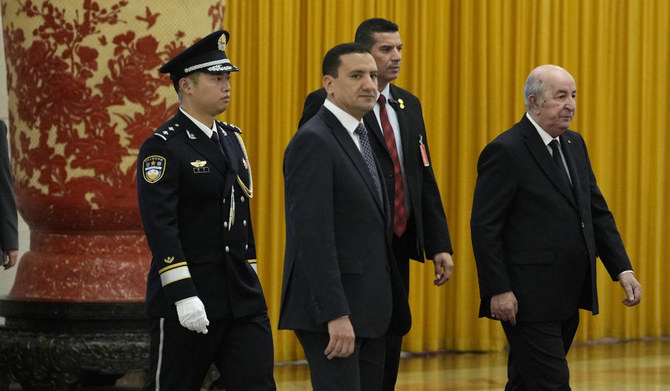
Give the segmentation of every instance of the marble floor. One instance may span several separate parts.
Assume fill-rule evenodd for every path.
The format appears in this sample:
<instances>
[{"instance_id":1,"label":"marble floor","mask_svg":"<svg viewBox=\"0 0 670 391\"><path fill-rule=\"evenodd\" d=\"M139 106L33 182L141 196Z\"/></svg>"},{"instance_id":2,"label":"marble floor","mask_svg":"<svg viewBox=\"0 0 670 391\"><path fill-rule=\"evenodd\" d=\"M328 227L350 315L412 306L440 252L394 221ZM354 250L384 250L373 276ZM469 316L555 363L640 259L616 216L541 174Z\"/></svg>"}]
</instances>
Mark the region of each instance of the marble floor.
<instances>
[{"instance_id":1,"label":"marble floor","mask_svg":"<svg viewBox=\"0 0 670 391\"><path fill-rule=\"evenodd\" d=\"M622 342L602 341L598 343L577 344L572 347L568 357L571 371L571 386L574 391L662 391L670 390L670 338L654 339ZM396 391L436 391L440 390L465 391L503 391L506 380L506 352L494 352L492 353L449 353L416 355L402 359ZM304 366L277 366L275 374L279 391L310 390L308 367Z\"/></svg>"}]
</instances>

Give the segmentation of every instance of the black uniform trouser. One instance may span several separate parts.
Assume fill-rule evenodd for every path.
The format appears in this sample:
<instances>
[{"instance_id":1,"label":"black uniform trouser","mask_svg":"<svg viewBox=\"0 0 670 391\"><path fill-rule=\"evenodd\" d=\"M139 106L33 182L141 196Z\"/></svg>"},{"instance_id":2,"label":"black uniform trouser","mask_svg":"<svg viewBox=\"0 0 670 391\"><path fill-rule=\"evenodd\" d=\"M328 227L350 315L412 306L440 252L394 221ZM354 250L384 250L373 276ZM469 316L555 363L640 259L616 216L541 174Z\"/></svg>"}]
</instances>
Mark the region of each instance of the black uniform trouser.
<instances>
[{"instance_id":1,"label":"black uniform trouser","mask_svg":"<svg viewBox=\"0 0 670 391\"><path fill-rule=\"evenodd\" d=\"M221 374L226 391L276 390L273 374L274 363L273 344L269 319L266 312L233 320L211 319L207 334L196 333L181 326L177 319L158 318L152 320L149 363L149 370L143 391L199 391L209 368L213 362Z\"/></svg>"},{"instance_id":2,"label":"black uniform trouser","mask_svg":"<svg viewBox=\"0 0 670 391\"><path fill-rule=\"evenodd\" d=\"M508 360L508 382L505 387L505 391L543 391L547 390L564 391L570 390L569 381L569 370L566 356L576 333L579 322L579 313L577 309L569 319L563 321L537 322L517 321L516 327L503 321L502 325L510 345L510 350Z\"/></svg>"},{"instance_id":3,"label":"black uniform trouser","mask_svg":"<svg viewBox=\"0 0 670 391\"><path fill-rule=\"evenodd\" d=\"M384 375L382 391L394 391L399 368L399 364L401 353L403 336L389 331L386 336ZM392 247L393 254L407 295L409 295L409 253L408 249L414 244L407 232L401 237L393 236Z\"/></svg>"},{"instance_id":4,"label":"black uniform trouser","mask_svg":"<svg viewBox=\"0 0 670 391\"><path fill-rule=\"evenodd\" d=\"M334 357L330 361L324 353L330 339L328 333L294 330L302 346L309 365L313 391L376 391L381 389L383 377L385 336L374 338L364 338L356 337L354 352L349 356L345 358Z\"/></svg>"}]
</instances>

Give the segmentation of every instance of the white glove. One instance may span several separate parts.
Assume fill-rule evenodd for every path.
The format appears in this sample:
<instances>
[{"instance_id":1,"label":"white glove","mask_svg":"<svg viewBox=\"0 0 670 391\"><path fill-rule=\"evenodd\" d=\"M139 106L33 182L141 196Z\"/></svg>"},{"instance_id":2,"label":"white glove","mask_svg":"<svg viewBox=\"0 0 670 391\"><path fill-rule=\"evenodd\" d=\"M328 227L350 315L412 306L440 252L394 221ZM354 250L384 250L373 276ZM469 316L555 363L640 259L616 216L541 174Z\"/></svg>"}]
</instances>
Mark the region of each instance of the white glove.
<instances>
[{"instance_id":1,"label":"white glove","mask_svg":"<svg viewBox=\"0 0 670 391\"><path fill-rule=\"evenodd\" d=\"M188 298L177 301L176 306L179 320L181 325L189 330L204 334L208 333L207 327L209 324L203 303L196 295Z\"/></svg>"}]
</instances>

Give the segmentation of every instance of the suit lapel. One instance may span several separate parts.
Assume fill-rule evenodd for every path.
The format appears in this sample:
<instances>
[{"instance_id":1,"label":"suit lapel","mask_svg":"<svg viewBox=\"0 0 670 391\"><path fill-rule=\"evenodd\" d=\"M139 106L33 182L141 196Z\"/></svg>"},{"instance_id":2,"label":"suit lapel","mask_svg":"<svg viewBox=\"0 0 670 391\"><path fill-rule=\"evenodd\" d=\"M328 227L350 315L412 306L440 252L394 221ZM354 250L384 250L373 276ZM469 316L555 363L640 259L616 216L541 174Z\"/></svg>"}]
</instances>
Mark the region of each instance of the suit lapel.
<instances>
[{"instance_id":1,"label":"suit lapel","mask_svg":"<svg viewBox=\"0 0 670 391\"><path fill-rule=\"evenodd\" d=\"M376 116L373 109L364 116L364 124L368 130L369 136L371 142L376 142L372 139L376 139L384 148L388 153L382 131L380 127Z\"/></svg>"},{"instance_id":2,"label":"suit lapel","mask_svg":"<svg viewBox=\"0 0 670 391\"><path fill-rule=\"evenodd\" d=\"M366 164L360 151L347 131L333 114L327 108L322 108L321 111L326 124L331 128L332 133L337 141L343 149L345 153L352 161L360 174L363 178L367 188L377 205L384 215L384 209L382 201L379 196L375 184ZM380 176L380 183L382 194L383 192L383 183ZM378 167L377 168L378 175L380 175Z\"/></svg>"},{"instance_id":3,"label":"suit lapel","mask_svg":"<svg viewBox=\"0 0 670 391\"><path fill-rule=\"evenodd\" d=\"M229 169L224 180L224 191L227 193L232 186L234 181L239 174L241 157L239 155L239 149L236 137L232 132L220 128L218 125L220 132L223 136L221 139L225 156L227 160Z\"/></svg>"},{"instance_id":4,"label":"suit lapel","mask_svg":"<svg viewBox=\"0 0 670 391\"><path fill-rule=\"evenodd\" d=\"M577 166L573 149L573 143L568 134L565 133L559 137L562 148L572 183L574 197L581 211L581 206L585 201L582 196L581 187L581 180Z\"/></svg>"},{"instance_id":5,"label":"suit lapel","mask_svg":"<svg viewBox=\"0 0 670 391\"><path fill-rule=\"evenodd\" d=\"M551 156L546 145L543 142L536 129L524 115L524 116L521 122L523 133L525 139L524 141L532 156L533 156L540 168L549 178L561 193L576 209L575 199L570 189L563 185Z\"/></svg>"}]
</instances>

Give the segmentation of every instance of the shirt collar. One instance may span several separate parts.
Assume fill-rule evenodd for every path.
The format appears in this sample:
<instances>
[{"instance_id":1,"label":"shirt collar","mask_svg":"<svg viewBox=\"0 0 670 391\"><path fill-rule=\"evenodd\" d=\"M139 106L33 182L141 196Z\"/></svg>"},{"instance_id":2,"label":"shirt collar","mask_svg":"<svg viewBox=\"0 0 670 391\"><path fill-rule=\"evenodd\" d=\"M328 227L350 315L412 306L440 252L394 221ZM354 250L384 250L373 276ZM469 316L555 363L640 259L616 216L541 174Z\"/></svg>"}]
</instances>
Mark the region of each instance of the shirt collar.
<instances>
[{"instance_id":1,"label":"shirt collar","mask_svg":"<svg viewBox=\"0 0 670 391\"><path fill-rule=\"evenodd\" d=\"M526 113L526 116L535 128L542 140L546 147L547 146L548 146L551 141L555 140L559 141L559 145L561 141L557 138L554 139L551 135L550 135L536 123L529 113Z\"/></svg>"},{"instance_id":2,"label":"shirt collar","mask_svg":"<svg viewBox=\"0 0 670 391\"><path fill-rule=\"evenodd\" d=\"M353 133L362 121L357 119L337 106L332 102L328 98L324 102L324 107L333 113L335 116L345 128L349 133Z\"/></svg>"},{"instance_id":3,"label":"shirt collar","mask_svg":"<svg viewBox=\"0 0 670 391\"><path fill-rule=\"evenodd\" d=\"M216 121L215 119L212 128L207 127L207 126L190 115L180 107L179 110L188 118L195 124L196 124L203 133L209 138L211 138L213 133L216 129Z\"/></svg>"},{"instance_id":4,"label":"shirt collar","mask_svg":"<svg viewBox=\"0 0 670 391\"><path fill-rule=\"evenodd\" d=\"M384 95L385 98L388 103L391 98L392 100L392 97L390 93L390 83L387 83L386 87L378 94L377 99L379 99L379 95Z\"/></svg>"}]
</instances>

